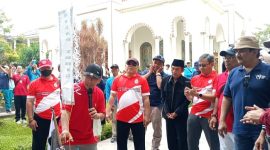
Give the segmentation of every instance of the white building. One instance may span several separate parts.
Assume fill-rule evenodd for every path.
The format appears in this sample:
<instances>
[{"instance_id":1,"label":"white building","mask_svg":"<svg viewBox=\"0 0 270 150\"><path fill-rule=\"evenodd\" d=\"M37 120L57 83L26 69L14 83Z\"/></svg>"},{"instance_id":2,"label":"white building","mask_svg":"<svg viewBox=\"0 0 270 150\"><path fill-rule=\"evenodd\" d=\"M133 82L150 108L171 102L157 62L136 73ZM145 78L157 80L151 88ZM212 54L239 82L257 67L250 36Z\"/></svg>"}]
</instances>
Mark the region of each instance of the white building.
<instances>
[{"instance_id":1,"label":"white building","mask_svg":"<svg viewBox=\"0 0 270 150\"><path fill-rule=\"evenodd\" d=\"M238 12L234 10L233 5L225 5L222 0L103 0L89 1L82 0L73 2L74 15L77 28L80 28L81 21L85 20L89 23L94 22L98 17L102 20L104 27L103 35L108 42L108 62L109 66L114 63L118 64L122 70L125 64L125 60L130 57L136 57L140 62L142 68L149 64L155 55L160 54L165 57L166 63L170 64L174 58L181 59L192 62L196 61L201 54L206 53L214 54L219 65L221 64L219 57L219 51L226 49L228 45L233 43L239 37L245 34L246 30L245 18L241 16ZM59 64L59 45L58 28L56 24L48 27L41 28L39 32L40 36L40 42L41 58L45 58L46 52L55 63Z\"/></svg>"}]
</instances>

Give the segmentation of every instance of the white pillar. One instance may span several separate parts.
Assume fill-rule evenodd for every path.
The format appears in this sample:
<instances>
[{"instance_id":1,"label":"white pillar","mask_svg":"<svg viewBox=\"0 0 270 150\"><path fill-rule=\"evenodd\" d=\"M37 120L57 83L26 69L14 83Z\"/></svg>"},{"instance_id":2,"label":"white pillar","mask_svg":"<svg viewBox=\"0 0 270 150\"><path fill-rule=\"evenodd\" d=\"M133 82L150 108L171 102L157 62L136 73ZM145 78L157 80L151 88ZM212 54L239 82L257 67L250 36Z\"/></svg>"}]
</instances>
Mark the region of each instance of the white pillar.
<instances>
[{"instance_id":1,"label":"white pillar","mask_svg":"<svg viewBox=\"0 0 270 150\"><path fill-rule=\"evenodd\" d=\"M206 45L205 40L205 34L207 33L203 32L200 32L201 38L201 42L202 46L201 47L203 51L203 53L207 53Z\"/></svg>"},{"instance_id":2,"label":"white pillar","mask_svg":"<svg viewBox=\"0 0 270 150\"><path fill-rule=\"evenodd\" d=\"M119 61L117 62L125 62L129 57L129 42L125 40L123 40L123 55L122 56L125 56L123 57L122 57L122 61L117 60ZM117 65L122 65L123 63L119 64ZM119 54L119 56L122 55L120 54ZM118 55L118 54L115 55L117 56ZM115 58L117 59L119 57Z\"/></svg>"},{"instance_id":3,"label":"white pillar","mask_svg":"<svg viewBox=\"0 0 270 150\"><path fill-rule=\"evenodd\" d=\"M209 48L209 53L212 55L214 52L214 46L213 48L214 44L214 39L213 41L214 37L213 35L209 35L209 45L210 43ZM217 51L216 49L215 51Z\"/></svg>"},{"instance_id":4,"label":"white pillar","mask_svg":"<svg viewBox=\"0 0 270 150\"><path fill-rule=\"evenodd\" d=\"M189 42L190 39L189 38L190 34L188 32L186 33L185 34L185 62L190 62L190 55L189 51L190 47Z\"/></svg>"},{"instance_id":5,"label":"white pillar","mask_svg":"<svg viewBox=\"0 0 270 150\"><path fill-rule=\"evenodd\" d=\"M173 35L171 35L171 41L172 53L171 53L174 58L178 57L177 56L176 47L176 37Z\"/></svg>"},{"instance_id":6,"label":"white pillar","mask_svg":"<svg viewBox=\"0 0 270 150\"><path fill-rule=\"evenodd\" d=\"M159 44L160 40L160 38L161 37L157 36L155 38L155 51L154 56L153 56L153 52L152 54L152 58L153 57L158 55L160 54Z\"/></svg>"}]
</instances>

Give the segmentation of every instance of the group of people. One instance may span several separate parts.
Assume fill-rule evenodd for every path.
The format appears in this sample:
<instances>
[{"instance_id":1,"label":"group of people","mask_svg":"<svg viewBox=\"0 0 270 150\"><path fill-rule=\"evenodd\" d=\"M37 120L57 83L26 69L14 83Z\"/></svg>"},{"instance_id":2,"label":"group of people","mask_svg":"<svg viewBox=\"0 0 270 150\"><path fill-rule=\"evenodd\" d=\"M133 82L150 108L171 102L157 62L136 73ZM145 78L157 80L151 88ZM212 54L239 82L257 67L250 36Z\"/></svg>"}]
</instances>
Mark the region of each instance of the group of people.
<instances>
[{"instance_id":1,"label":"group of people","mask_svg":"<svg viewBox=\"0 0 270 150\"><path fill-rule=\"evenodd\" d=\"M0 66L0 89L3 93L5 102L5 108L7 113L11 113L12 109L12 101L14 98L15 112L15 121L17 124L21 124L21 123L25 125L27 123L25 115L26 113L26 103L27 89L30 82L36 79L40 76L40 72L37 67L37 64L33 61L32 60L28 67L24 69L22 66L18 65L17 66L13 65L7 66L9 65Z\"/></svg>"},{"instance_id":2,"label":"group of people","mask_svg":"<svg viewBox=\"0 0 270 150\"><path fill-rule=\"evenodd\" d=\"M118 150L127 150L127 143L128 137L132 133L135 150L145 150L145 135L150 122L154 131L152 141L152 150L159 150L162 134L162 117L166 123L166 137L169 150L198 150L200 137L203 130L210 150L242 150L267 149L266 136L269 142L270 129L269 116L269 109L263 110L269 107L270 97L268 90L270 89L270 66L259 59L260 49L257 39L250 36L243 36L236 42L235 46L220 52L220 56L224 59L225 72L219 74L213 69L214 63L214 56L207 54L202 54L193 66L198 68L196 75L189 77L184 77L185 65L184 60L174 59L170 66L170 74L165 73L164 65L166 60L160 55L155 56L148 70L142 74L138 74L139 62L136 58L129 58L125 63L125 73L119 74L119 65L113 64L110 68L113 75L106 81L104 93L97 85L102 81L102 68L96 64L90 64L84 69L83 76L80 82L74 84L74 104L66 104L61 99L61 88L59 80L52 73L52 63L49 59L40 60L37 66L41 76L32 81L17 66L17 74L9 74L4 67L0 68L3 72L0 76L7 76L15 81L15 98L21 101L26 100L28 123L33 132L32 150L45 150L47 141L53 109L56 119L59 125L61 143L65 149L78 150L96 150L98 139L94 132L94 121L99 120L112 120L112 142L116 141ZM24 93L24 96L16 93Z\"/></svg>"}]
</instances>

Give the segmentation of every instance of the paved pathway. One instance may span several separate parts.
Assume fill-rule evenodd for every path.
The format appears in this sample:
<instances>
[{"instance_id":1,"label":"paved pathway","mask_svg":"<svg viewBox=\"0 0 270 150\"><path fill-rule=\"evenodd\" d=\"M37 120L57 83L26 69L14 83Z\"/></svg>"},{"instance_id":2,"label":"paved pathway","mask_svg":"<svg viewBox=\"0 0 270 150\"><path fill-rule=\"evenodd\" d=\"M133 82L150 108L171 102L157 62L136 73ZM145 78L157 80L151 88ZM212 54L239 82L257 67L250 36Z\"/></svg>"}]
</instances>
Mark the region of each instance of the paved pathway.
<instances>
[{"instance_id":1,"label":"paved pathway","mask_svg":"<svg viewBox=\"0 0 270 150\"><path fill-rule=\"evenodd\" d=\"M116 142L111 144L110 139L108 139L106 140L102 141L98 143L98 150L116 150L117 148ZM148 128L146 134L146 150L151 150L151 143L153 131L151 123L150 125L149 123ZM167 149L166 132L165 125L165 121L163 118L163 124L162 128L163 136L161 141L160 150L167 150L168 148ZM199 148L202 150L208 150L209 148L205 138L204 134L202 134L200 142L200 144ZM128 140L128 149L130 150L134 150L133 142Z\"/></svg>"}]
</instances>

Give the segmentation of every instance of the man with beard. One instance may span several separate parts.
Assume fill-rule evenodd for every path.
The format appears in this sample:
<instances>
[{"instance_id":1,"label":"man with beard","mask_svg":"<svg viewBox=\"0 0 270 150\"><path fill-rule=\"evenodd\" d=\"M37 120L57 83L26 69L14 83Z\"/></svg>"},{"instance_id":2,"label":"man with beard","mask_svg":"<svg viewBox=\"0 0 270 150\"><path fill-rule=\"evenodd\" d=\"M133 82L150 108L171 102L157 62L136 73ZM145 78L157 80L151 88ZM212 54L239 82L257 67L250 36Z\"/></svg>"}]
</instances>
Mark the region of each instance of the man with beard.
<instances>
[{"instance_id":1,"label":"man with beard","mask_svg":"<svg viewBox=\"0 0 270 150\"><path fill-rule=\"evenodd\" d=\"M268 143L268 148L270 148L270 110L269 108L265 109L260 108L256 105L252 107L248 107L244 108L248 111L244 116L242 120L241 118L241 122L245 123L254 124L263 124L262 129L260 135L256 141L255 144L255 148L259 150L262 149L266 138L267 145ZM269 49L270 47L270 41L266 41L263 43L265 47ZM268 57L269 59L269 51L268 53L264 55L268 55L264 57ZM268 60L266 63L270 63Z\"/></svg>"},{"instance_id":2,"label":"man with beard","mask_svg":"<svg viewBox=\"0 0 270 150\"><path fill-rule=\"evenodd\" d=\"M29 127L32 129L33 140L32 143L32 150L45 150L46 146L47 137L48 137L52 114L51 108L53 107L55 113L56 119L57 117L59 121L61 107L60 102L60 87L58 79L52 74L53 66L52 68L52 63L49 59L39 60L39 68L41 72L41 77L31 82L28 92L26 105L28 118Z\"/></svg>"},{"instance_id":3,"label":"man with beard","mask_svg":"<svg viewBox=\"0 0 270 150\"><path fill-rule=\"evenodd\" d=\"M237 67L231 71L229 76L225 87L224 92L223 102L221 110L221 115L219 125L219 134L222 136L227 133L227 128L225 120L231 106L233 107L234 116L233 131L235 143L235 150L253 150L254 144L260 133L262 126L253 124L245 124L239 121L244 117L246 112L245 107L255 105L264 108L268 107L268 103L270 102L270 91L269 93L270 85L270 66L264 63L259 60L260 52L259 42L255 37L251 36L243 36L238 39L234 48L238 62L241 66ZM265 150L268 147L265 145Z\"/></svg>"},{"instance_id":4,"label":"man with beard","mask_svg":"<svg viewBox=\"0 0 270 150\"><path fill-rule=\"evenodd\" d=\"M216 130L217 125L216 127L218 121L220 117L221 108L223 96L223 91L229 74L232 69L238 66L238 64L237 60L235 56L235 52L231 46L228 50L225 50L220 52L220 56L223 56L224 64L226 69L227 70L219 75L218 75L216 83L214 87L216 91L215 97L216 97L214 108L213 112L210 119L209 125L211 129ZM227 130L227 134L223 137L219 136L220 145L220 149L223 150L232 150L234 146L234 135L232 134L233 114L232 108L231 108L229 113L227 116L226 120Z\"/></svg>"}]
</instances>

